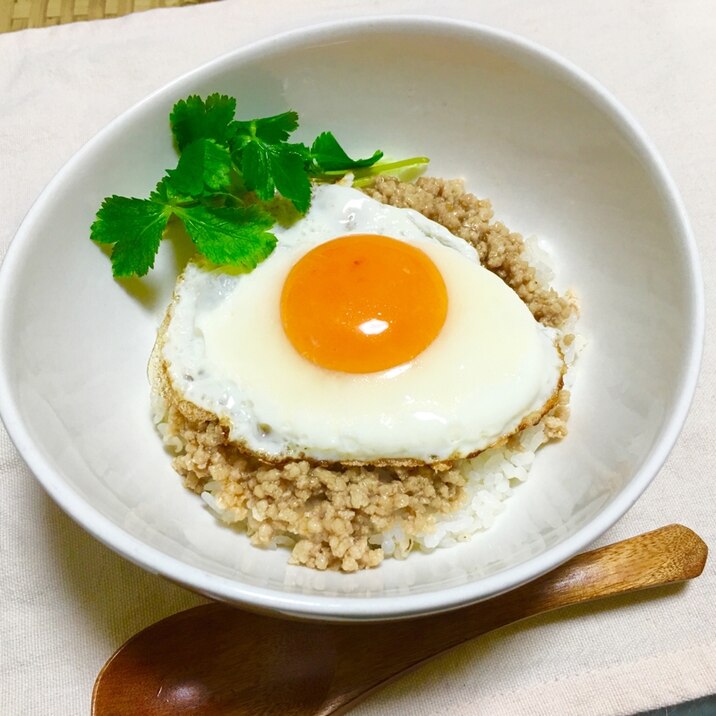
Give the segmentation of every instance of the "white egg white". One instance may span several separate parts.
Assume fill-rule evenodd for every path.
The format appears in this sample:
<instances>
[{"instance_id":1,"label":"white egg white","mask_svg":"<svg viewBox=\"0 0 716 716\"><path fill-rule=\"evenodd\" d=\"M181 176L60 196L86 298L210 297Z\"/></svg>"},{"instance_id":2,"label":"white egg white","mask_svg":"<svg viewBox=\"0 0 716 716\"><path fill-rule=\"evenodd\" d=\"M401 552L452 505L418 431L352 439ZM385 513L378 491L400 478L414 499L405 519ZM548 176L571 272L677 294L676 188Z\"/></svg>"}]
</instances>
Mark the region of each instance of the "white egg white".
<instances>
[{"instance_id":1,"label":"white egg white","mask_svg":"<svg viewBox=\"0 0 716 716\"><path fill-rule=\"evenodd\" d=\"M163 336L162 355L174 392L222 419L229 426L231 439L266 458L276 460L305 457L330 462L379 462L387 460L442 461L473 455L517 430L527 415L543 410L560 386L563 361L555 345L555 332L539 324L516 294L501 279L481 266L473 247L415 211L386 206L347 186L325 185L315 189L310 212L289 228L275 227L279 242L272 255L249 274L235 275L190 264L179 281L169 323ZM340 236L358 233L382 234L413 244L427 253L443 275L448 291L448 316L441 332L429 347L409 363L384 371L365 374L350 374L324 369L303 358L292 346L282 328L279 309L283 280L296 261L315 246Z\"/></svg>"}]
</instances>

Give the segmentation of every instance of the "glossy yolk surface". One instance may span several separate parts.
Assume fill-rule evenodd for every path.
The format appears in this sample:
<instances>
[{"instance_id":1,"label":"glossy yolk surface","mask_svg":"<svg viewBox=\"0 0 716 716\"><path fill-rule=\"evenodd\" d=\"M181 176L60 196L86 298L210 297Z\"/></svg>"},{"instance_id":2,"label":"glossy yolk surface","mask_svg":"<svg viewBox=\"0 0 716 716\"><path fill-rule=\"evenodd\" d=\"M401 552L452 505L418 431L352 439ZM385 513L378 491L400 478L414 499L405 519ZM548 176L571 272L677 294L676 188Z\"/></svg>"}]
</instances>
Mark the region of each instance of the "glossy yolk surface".
<instances>
[{"instance_id":1,"label":"glossy yolk surface","mask_svg":"<svg viewBox=\"0 0 716 716\"><path fill-rule=\"evenodd\" d=\"M410 361L430 345L440 332L447 315L447 290L441 274L426 253L411 245L382 235L362 234L341 237L319 245L303 256L290 270L283 286L280 309L284 331L296 350L310 361L324 368L351 373L368 373L384 370Z\"/></svg>"}]
</instances>

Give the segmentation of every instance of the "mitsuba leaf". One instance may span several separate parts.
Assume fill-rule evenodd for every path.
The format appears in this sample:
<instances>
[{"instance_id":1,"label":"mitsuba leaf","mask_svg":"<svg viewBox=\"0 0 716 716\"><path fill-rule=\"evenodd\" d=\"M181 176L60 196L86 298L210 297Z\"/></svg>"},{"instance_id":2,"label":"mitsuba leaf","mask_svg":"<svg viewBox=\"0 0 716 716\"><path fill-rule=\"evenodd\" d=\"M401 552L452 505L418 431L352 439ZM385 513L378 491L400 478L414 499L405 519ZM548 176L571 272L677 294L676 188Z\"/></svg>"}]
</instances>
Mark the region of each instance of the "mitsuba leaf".
<instances>
[{"instance_id":1,"label":"mitsuba leaf","mask_svg":"<svg viewBox=\"0 0 716 716\"><path fill-rule=\"evenodd\" d=\"M275 185L280 194L291 201L300 213L304 213L309 209L311 198L311 188L310 181L305 169L305 155L292 150L289 145L283 145L270 153L271 168Z\"/></svg>"},{"instance_id":2,"label":"mitsuba leaf","mask_svg":"<svg viewBox=\"0 0 716 716\"><path fill-rule=\"evenodd\" d=\"M272 174L271 146L259 141L251 141L244 148L241 154L241 171L247 188L254 190L261 199L268 200L274 196L275 190L275 185Z\"/></svg>"},{"instance_id":3,"label":"mitsuba leaf","mask_svg":"<svg viewBox=\"0 0 716 716\"><path fill-rule=\"evenodd\" d=\"M274 196L276 190L292 202L299 212L305 213L310 205L311 191L310 181L305 169L306 157L305 152L301 150L302 145L281 144L273 145L256 140L247 144L242 152L241 169L247 187L254 190L261 199L268 200Z\"/></svg>"},{"instance_id":4,"label":"mitsuba leaf","mask_svg":"<svg viewBox=\"0 0 716 716\"><path fill-rule=\"evenodd\" d=\"M180 193L172 183L169 176L164 176L158 183L155 188L150 194L149 199L155 203L171 205L193 200L190 196Z\"/></svg>"},{"instance_id":5,"label":"mitsuba leaf","mask_svg":"<svg viewBox=\"0 0 716 716\"><path fill-rule=\"evenodd\" d=\"M186 146L199 139L212 139L221 144L228 144L229 138L232 133L231 126L233 122L236 109L236 102L235 98L215 93L202 100L198 95L193 95L176 103L170 115L170 124L177 147L182 151Z\"/></svg>"},{"instance_id":6,"label":"mitsuba leaf","mask_svg":"<svg viewBox=\"0 0 716 716\"><path fill-rule=\"evenodd\" d=\"M176 169L168 171L169 183L178 194L190 197L199 197L207 190L211 192L220 192L230 188L232 163L230 152L227 147L219 144L213 139L201 138L187 145L183 151Z\"/></svg>"},{"instance_id":7,"label":"mitsuba leaf","mask_svg":"<svg viewBox=\"0 0 716 716\"><path fill-rule=\"evenodd\" d=\"M353 170L357 181L368 181L373 174L401 167L415 160L373 166L383 155L379 150L366 159L351 159L330 132L321 133L310 148L301 143L287 141L298 126L298 115L292 111L247 121L235 120L236 99L216 93L204 99L194 94L176 103L170 115L170 125L180 156L176 168L167 171L147 200L114 196L105 199L91 228L91 239L112 246L112 268L115 276L144 276L152 266L167 223L173 214L181 220L199 252L217 265L232 265L249 271L273 251L277 239L270 231L275 219L265 210L255 205L243 206L246 191L254 191L261 200L270 201L277 192L293 203L298 212L305 213L311 204L311 175L327 180L334 174Z\"/></svg>"},{"instance_id":8,"label":"mitsuba leaf","mask_svg":"<svg viewBox=\"0 0 716 716\"><path fill-rule=\"evenodd\" d=\"M189 236L203 255L215 264L236 266L247 271L251 270L271 253L276 244L276 237L268 231L274 223L272 216L257 206L228 208L229 207L211 208L199 205L175 210L177 217L182 221Z\"/></svg>"},{"instance_id":9,"label":"mitsuba leaf","mask_svg":"<svg viewBox=\"0 0 716 716\"><path fill-rule=\"evenodd\" d=\"M114 277L144 276L152 266L171 212L167 206L148 199L129 198L118 196L113 196L104 200L91 227L91 239L99 243L113 244L111 260Z\"/></svg>"},{"instance_id":10,"label":"mitsuba leaf","mask_svg":"<svg viewBox=\"0 0 716 716\"><path fill-rule=\"evenodd\" d=\"M383 155L383 151L376 151L371 157L355 160L350 158L331 132L322 132L314 141L311 147L311 156L316 166L319 171L332 171L347 170L370 166L376 163Z\"/></svg>"},{"instance_id":11,"label":"mitsuba leaf","mask_svg":"<svg viewBox=\"0 0 716 716\"><path fill-rule=\"evenodd\" d=\"M238 140L239 146L243 146L247 141L255 138L270 144L278 144L286 141L291 133L298 127L298 114L292 110L269 117L244 121L238 120L233 123L232 128L234 135Z\"/></svg>"}]
</instances>

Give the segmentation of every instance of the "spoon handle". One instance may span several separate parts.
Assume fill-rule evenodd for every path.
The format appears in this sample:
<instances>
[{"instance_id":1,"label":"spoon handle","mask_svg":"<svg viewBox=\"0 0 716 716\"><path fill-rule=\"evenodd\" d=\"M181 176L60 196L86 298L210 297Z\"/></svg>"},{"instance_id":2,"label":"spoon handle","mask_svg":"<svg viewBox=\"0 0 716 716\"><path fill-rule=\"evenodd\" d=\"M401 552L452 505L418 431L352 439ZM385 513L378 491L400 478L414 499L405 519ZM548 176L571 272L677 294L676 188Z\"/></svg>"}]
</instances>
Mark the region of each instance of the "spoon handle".
<instances>
[{"instance_id":1,"label":"spoon handle","mask_svg":"<svg viewBox=\"0 0 716 716\"><path fill-rule=\"evenodd\" d=\"M498 599L508 623L517 619L570 605L690 579L699 576L703 570L708 550L707 546L697 534L683 525L672 524L577 556L540 578L494 600L476 605L481 612L489 604L493 609Z\"/></svg>"},{"instance_id":2,"label":"spoon handle","mask_svg":"<svg viewBox=\"0 0 716 716\"><path fill-rule=\"evenodd\" d=\"M200 713L206 716L233 716L259 714L270 716L321 716L343 713L377 689L442 652L499 627L536 614L587 601L693 578L702 573L708 548L694 532L680 525L672 525L577 556L549 573L508 593L454 611L394 622L350 623L291 622L241 611L219 602L180 612L140 632L117 651L98 675L93 696L93 716L175 716L181 713Z\"/></svg>"},{"instance_id":3,"label":"spoon handle","mask_svg":"<svg viewBox=\"0 0 716 716\"><path fill-rule=\"evenodd\" d=\"M317 712L323 715L344 713L362 700L371 692L449 649L501 627L532 616L568 606L694 578L701 575L709 549L698 535L685 526L673 524L578 555L541 577L507 593L455 611L429 616L418 620L347 627L346 632L354 631L350 638L365 643L366 647L374 640L381 645L380 664L374 667L374 657L358 664L354 659L351 666L355 673L362 673L364 678L354 680L353 694L346 694L345 680L339 677L335 683L343 682L331 707ZM389 663L392 674L385 678ZM380 680L378 670L383 670L384 678ZM410 649L405 648L406 643L412 644Z\"/></svg>"}]
</instances>

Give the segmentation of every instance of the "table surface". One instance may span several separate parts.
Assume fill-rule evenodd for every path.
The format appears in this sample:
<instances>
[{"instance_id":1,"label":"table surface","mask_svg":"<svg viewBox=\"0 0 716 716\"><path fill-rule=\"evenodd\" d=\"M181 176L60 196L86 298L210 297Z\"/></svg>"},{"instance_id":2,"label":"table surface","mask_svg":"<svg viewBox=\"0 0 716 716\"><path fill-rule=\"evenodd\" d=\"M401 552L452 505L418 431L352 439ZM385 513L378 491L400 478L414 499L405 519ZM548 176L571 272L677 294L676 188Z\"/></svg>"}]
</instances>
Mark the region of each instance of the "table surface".
<instances>
[{"instance_id":1,"label":"table surface","mask_svg":"<svg viewBox=\"0 0 716 716\"><path fill-rule=\"evenodd\" d=\"M70 0L0 0L0 259L33 199L68 158L109 121L163 83L226 51L286 29L357 15L433 14L480 22L520 34L565 56L597 78L631 110L663 155L686 202L702 257L708 305L716 276L716 244L711 239L716 222L716 14L711 0L621 2L621 0L484 0L480 5L459 0L275 0L271 5L239 0L157 10L39 29L21 29L22 22L41 17L55 26L64 18L82 19L81 5ZM376 714L716 714L716 570L710 562L701 578L684 587L620 598L609 604L578 607L507 628L458 649L371 697L353 713ZM104 661L129 635L167 615L202 602L202 599L126 562L85 533L57 508L38 486L0 427L0 714L88 714L93 679ZM713 313L709 311L702 376L686 427L666 465L639 503L596 544L605 544L670 522L681 522L716 544L716 451L711 417L716 394L716 355L712 341ZM143 0L84 0L88 18L146 8ZM157 0L155 5L184 4L185 0Z\"/></svg>"},{"instance_id":2,"label":"table surface","mask_svg":"<svg viewBox=\"0 0 716 716\"><path fill-rule=\"evenodd\" d=\"M0 0L0 33L27 29L48 27L80 21L114 18L146 10L191 5L214 0Z\"/></svg>"}]
</instances>

